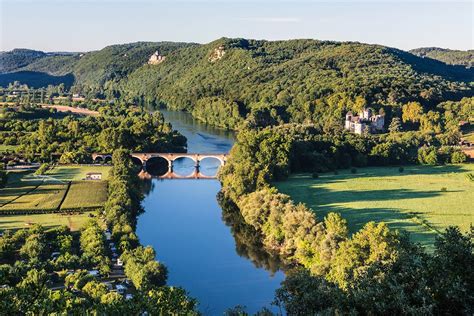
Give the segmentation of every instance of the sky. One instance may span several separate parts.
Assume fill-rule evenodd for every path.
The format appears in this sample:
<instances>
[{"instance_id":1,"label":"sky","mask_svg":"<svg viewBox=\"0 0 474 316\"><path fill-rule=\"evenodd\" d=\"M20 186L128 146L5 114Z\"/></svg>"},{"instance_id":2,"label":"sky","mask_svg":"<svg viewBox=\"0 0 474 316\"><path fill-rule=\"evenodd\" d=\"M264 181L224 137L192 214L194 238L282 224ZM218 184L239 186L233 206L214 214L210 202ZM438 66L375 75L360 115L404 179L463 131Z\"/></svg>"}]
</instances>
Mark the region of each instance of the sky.
<instances>
[{"instance_id":1,"label":"sky","mask_svg":"<svg viewBox=\"0 0 474 316\"><path fill-rule=\"evenodd\" d=\"M406 50L414 48L432 46L462 50L473 49L474 15L474 1L384 0L375 1L349 0L343 1L251 0L117 0L0 0L0 51L10 50L14 48L27 48L48 51L87 51L100 49L108 45L142 41L177 41L206 43L222 37L237 37L272 40L306 38L341 41L354 41L386 45Z\"/></svg>"}]
</instances>

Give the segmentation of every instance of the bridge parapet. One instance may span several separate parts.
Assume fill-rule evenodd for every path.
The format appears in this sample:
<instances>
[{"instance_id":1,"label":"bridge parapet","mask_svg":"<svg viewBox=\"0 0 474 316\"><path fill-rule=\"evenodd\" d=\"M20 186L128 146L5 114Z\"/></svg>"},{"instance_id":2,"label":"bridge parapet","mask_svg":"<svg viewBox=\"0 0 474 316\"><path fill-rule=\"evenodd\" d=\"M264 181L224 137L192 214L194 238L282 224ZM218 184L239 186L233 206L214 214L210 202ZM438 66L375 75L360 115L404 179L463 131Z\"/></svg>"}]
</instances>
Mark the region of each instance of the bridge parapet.
<instances>
[{"instance_id":1,"label":"bridge parapet","mask_svg":"<svg viewBox=\"0 0 474 316\"><path fill-rule=\"evenodd\" d=\"M222 153L131 153L131 157L138 159L141 163L143 167L145 174L146 172L146 164L149 159L156 158L161 158L165 159L168 163L168 172L159 178L170 178L174 179L195 178L201 179L208 178L216 178L216 176L207 176L199 172L200 162L205 159L212 158L217 159L220 163L221 167L226 164L228 154ZM189 158L195 162L195 172L192 176L188 176L184 177L178 175L173 172L173 165L174 161L181 158ZM92 158L95 162L100 158L103 162L107 159L112 159L112 155L105 153L93 153Z\"/></svg>"}]
</instances>

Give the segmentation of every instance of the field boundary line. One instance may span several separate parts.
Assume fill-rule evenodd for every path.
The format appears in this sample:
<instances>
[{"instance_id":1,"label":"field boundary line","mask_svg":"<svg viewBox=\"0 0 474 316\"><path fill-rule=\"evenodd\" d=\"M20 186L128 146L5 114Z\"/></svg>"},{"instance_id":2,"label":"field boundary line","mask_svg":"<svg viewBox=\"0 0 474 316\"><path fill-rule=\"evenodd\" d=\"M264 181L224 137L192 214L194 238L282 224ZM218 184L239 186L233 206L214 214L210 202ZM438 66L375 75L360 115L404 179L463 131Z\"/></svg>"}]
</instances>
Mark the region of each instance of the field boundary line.
<instances>
[{"instance_id":1,"label":"field boundary line","mask_svg":"<svg viewBox=\"0 0 474 316\"><path fill-rule=\"evenodd\" d=\"M67 196L71 186L72 182L73 181L69 181L66 189L62 199L61 200L57 208L56 209L57 212L59 212L61 208L61 207L65 200Z\"/></svg>"},{"instance_id":2,"label":"field boundary line","mask_svg":"<svg viewBox=\"0 0 474 316\"><path fill-rule=\"evenodd\" d=\"M40 186L43 184L44 184L44 177L41 182L36 186L30 190L20 195L19 195L13 199L1 205L0 208L4 207L4 206L12 203L21 197L25 195L27 195L34 191Z\"/></svg>"}]
</instances>

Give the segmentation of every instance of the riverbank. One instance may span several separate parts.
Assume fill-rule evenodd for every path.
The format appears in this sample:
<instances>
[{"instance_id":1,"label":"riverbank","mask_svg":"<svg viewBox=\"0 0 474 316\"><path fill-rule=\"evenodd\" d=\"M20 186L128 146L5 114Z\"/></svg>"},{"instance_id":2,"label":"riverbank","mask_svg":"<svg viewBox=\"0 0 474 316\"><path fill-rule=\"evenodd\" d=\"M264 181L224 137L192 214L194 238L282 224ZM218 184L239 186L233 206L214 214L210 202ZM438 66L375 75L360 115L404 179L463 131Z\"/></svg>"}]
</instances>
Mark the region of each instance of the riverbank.
<instances>
[{"instance_id":1,"label":"riverbank","mask_svg":"<svg viewBox=\"0 0 474 316\"><path fill-rule=\"evenodd\" d=\"M265 306L277 312L271 304L275 291L284 279L284 274L278 269L278 265L265 258L264 250L252 247L242 238L244 233L238 221L229 219L228 213L218 203L216 196L221 189L220 182L216 180L152 180L142 182L145 197L142 204L145 212L138 217L137 233L142 243L151 245L157 250L156 258L169 268L168 284L182 286L200 301L200 311L207 315L218 315L237 305L245 305L249 313L255 313ZM188 152L215 153L229 152L234 142L234 136L232 132L214 128L197 121L187 113L162 111L166 121L187 138ZM194 164L189 158L177 161L173 169L181 174L188 174L193 170ZM215 159L202 160L201 169L205 174L216 174L220 164Z\"/></svg>"}]
</instances>

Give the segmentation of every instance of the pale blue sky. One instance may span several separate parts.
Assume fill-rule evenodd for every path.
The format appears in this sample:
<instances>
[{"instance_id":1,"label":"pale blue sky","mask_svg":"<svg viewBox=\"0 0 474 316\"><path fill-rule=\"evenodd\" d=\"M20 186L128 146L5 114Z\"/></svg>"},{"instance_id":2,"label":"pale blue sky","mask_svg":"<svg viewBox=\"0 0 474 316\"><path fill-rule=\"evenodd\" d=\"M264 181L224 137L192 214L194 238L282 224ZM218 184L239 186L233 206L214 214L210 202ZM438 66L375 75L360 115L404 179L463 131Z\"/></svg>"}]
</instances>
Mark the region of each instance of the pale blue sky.
<instances>
[{"instance_id":1,"label":"pale blue sky","mask_svg":"<svg viewBox=\"0 0 474 316\"><path fill-rule=\"evenodd\" d=\"M473 49L473 36L474 22L473 1L387 1L297 1L260 0L248 1L226 0L188 1L130 0L83 0L0 0L0 50L9 50L20 47L52 51L83 51L99 49L107 45L139 41L181 41L205 43L221 37L238 37L273 40L278 39L311 38L315 39L375 43L405 49L429 46L435 46L456 49Z\"/></svg>"}]
</instances>

